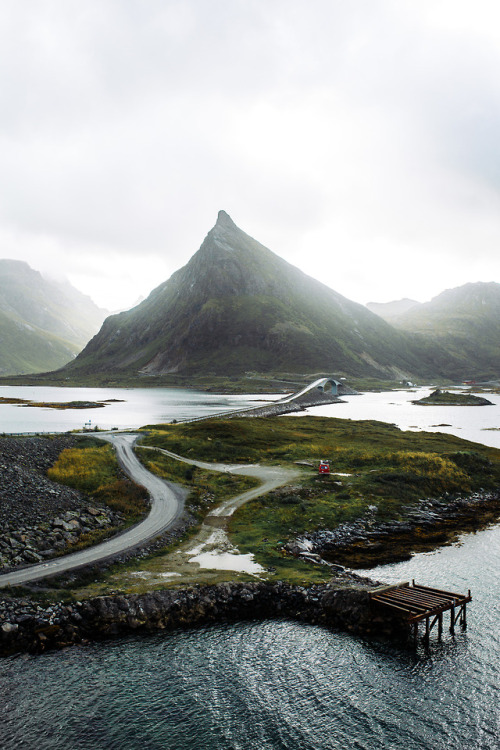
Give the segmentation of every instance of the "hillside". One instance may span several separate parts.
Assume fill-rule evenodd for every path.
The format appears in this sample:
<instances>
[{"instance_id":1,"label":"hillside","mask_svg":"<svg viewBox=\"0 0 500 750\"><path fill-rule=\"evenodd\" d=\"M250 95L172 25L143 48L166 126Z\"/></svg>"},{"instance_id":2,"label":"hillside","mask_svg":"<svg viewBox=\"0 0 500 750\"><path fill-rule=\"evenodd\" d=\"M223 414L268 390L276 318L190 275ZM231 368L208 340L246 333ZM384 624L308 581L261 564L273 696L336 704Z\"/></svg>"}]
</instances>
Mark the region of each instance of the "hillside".
<instances>
[{"instance_id":1,"label":"hillside","mask_svg":"<svg viewBox=\"0 0 500 750\"><path fill-rule=\"evenodd\" d=\"M24 262L4 259L0 261L0 374L5 375L39 372L56 369L75 357L99 328L105 316L105 311L98 308L91 300L67 283L48 281Z\"/></svg>"},{"instance_id":2,"label":"hillside","mask_svg":"<svg viewBox=\"0 0 500 750\"><path fill-rule=\"evenodd\" d=\"M393 325L406 332L422 335L430 342L446 351L453 357L462 361L455 375L464 378L487 379L499 377L500 369L500 284L493 282L476 282L445 291L427 303L415 306L403 314L391 319Z\"/></svg>"},{"instance_id":3,"label":"hillside","mask_svg":"<svg viewBox=\"0 0 500 750\"><path fill-rule=\"evenodd\" d=\"M225 212L220 211L215 225L190 261L151 293L148 298L132 310L108 317L102 328L76 359L65 368L68 376L103 372L154 375L173 373L241 374L246 371L311 373L322 371L351 375L399 378L415 372L432 372L432 358L427 352L416 354L410 337L397 331L363 306L349 300L295 268L239 229Z\"/></svg>"}]
</instances>

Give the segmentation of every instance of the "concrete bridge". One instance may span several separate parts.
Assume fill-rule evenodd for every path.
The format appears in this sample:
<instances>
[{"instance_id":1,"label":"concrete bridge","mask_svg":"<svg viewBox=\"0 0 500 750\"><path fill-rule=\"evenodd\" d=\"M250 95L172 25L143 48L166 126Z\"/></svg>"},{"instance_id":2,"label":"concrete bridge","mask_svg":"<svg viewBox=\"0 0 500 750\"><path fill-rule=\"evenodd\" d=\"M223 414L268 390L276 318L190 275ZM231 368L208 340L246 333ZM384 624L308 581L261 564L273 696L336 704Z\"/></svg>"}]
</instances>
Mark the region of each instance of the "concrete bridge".
<instances>
[{"instance_id":1,"label":"concrete bridge","mask_svg":"<svg viewBox=\"0 0 500 750\"><path fill-rule=\"evenodd\" d=\"M329 377L317 379L298 391L281 399L269 403L263 406L252 406L233 411L227 411L195 418L178 420L183 423L199 421L215 418L220 418L276 416L293 412L301 411L309 406L340 402L338 391L341 382Z\"/></svg>"},{"instance_id":2,"label":"concrete bridge","mask_svg":"<svg viewBox=\"0 0 500 750\"><path fill-rule=\"evenodd\" d=\"M338 387L342 384L333 378L326 378L321 378L304 387L303 389L275 403L289 403L293 401L296 401L303 396L316 390L333 397L338 395Z\"/></svg>"}]
</instances>

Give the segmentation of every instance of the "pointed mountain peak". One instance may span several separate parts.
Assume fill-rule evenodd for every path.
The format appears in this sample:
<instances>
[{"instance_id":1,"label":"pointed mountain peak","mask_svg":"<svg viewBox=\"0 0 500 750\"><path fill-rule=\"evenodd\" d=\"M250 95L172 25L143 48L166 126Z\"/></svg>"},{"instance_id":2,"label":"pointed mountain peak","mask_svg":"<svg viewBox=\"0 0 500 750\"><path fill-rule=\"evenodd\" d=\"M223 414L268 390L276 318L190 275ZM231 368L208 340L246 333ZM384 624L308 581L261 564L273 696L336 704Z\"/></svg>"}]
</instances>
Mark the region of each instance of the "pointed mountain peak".
<instances>
[{"instance_id":1,"label":"pointed mountain peak","mask_svg":"<svg viewBox=\"0 0 500 750\"><path fill-rule=\"evenodd\" d=\"M223 228L237 228L235 224L231 218L228 213L223 210L219 210L217 219L216 226Z\"/></svg>"},{"instance_id":2,"label":"pointed mountain peak","mask_svg":"<svg viewBox=\"0 0 500 750\"><path fill-rule=\"evenodd\" d=\"M221 209L218 213L217 222L210 231L200 249L202 252L215 246L227 253L228 252L232 253L243 250L246 242L251 239L236 225L227 212Z\"/></svg>"}]
</instances>

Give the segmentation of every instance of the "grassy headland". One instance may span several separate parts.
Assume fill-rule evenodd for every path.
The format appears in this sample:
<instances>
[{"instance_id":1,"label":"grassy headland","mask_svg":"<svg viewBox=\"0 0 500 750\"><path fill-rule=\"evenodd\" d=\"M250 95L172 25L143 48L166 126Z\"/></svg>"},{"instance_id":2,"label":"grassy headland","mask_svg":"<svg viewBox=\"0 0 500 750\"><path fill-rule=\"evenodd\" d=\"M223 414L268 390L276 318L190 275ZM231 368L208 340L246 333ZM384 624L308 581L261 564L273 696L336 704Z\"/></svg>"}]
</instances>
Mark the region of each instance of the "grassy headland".
<instances>
[{"instance_id":1,"label":"grassy headland","mask_svg":"<svg viewBox=\"0 0 500 750\"><path fill-rule=\"evenodd\" d=\"M289 576L294 564L281 553L283 546L298 536L336 528L340 525L368 517L373 525L406 519L426 498L438 499L444 510L458 497L474 492L496 491L500 486L500 451L444 434L404 432L393 425L372 421L356 421L315 417L293 418L212 420L182 425L162 426L144 438L144 444L156 445L182 455L209 461L279 463L310 462L294 485L282 488L250 502L235 513L229 525L230 538L242 552L252 552L265 568L275 568L277 576ZM330 459L331 477L318 477L316 468L319 459Z\"/></svg>"},{"instance_id":2,"label":"grassy headland","mask_svg":"<svg viewBox=\"0 0 500 750\"><path fill-rule=\"evenodd\" d=\"M250 573L201 569L189 560L193 556L191 536L213 506L250 488L256 480L197 468L150 450L145 446L164 448L187 457L214 462L277 464L300 470L293 483L246 503L231 516L227 527L230 542L242 553L251 553L270 579L302 584L326 581L332 576L329 567L311 564L287 554L284 546L298 537L337 529L342 525L368 519L373 526L407 520L426 498L435 498L441 510L469 493L495 492L500 485L500 451L441 433L403 432L392 424L316 417L207 420L188 424L158 425L145 429L138 455L148 468L164 478L191 488L186 508L199 524L192 524L185 537L146 558L112 566L96 580L72 584L66 593L77 598L114 591L141 592L156 588L233 580L252 580ZM120 476L111 446L89 437L80 449L63 452L51 472L51 477L83 490L114 507L113 500L120 503L122 512L127 512L127 496L135 493ZM318 459L329 459L332 473L325 478L317 475ZM422 540L419 530L403 542L408 549ZM444 541L438 533L431 539L436 546ZM132 501L129 519L138 508ZM341 559L349 566L349 559Z\"/></svg>"}]
</instances>

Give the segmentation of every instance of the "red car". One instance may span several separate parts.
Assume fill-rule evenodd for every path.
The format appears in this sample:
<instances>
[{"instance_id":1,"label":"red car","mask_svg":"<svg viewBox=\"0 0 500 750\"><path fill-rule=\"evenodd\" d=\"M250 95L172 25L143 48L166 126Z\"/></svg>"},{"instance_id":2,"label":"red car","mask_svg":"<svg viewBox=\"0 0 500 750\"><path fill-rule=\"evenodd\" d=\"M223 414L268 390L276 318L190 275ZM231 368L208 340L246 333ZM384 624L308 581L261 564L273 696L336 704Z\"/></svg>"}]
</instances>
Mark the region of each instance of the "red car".
<instances>
[{"instance_id":1,"label":"red car","mask_svg":"<svg viewBox=\"0 0 500 750\"><path fill-rule=\"evenodd\" d=\"M319 474L329 474L330 470L329 461L325 460L321 460L319 464L318 471Z\"/></svg>"}]
</instances>

